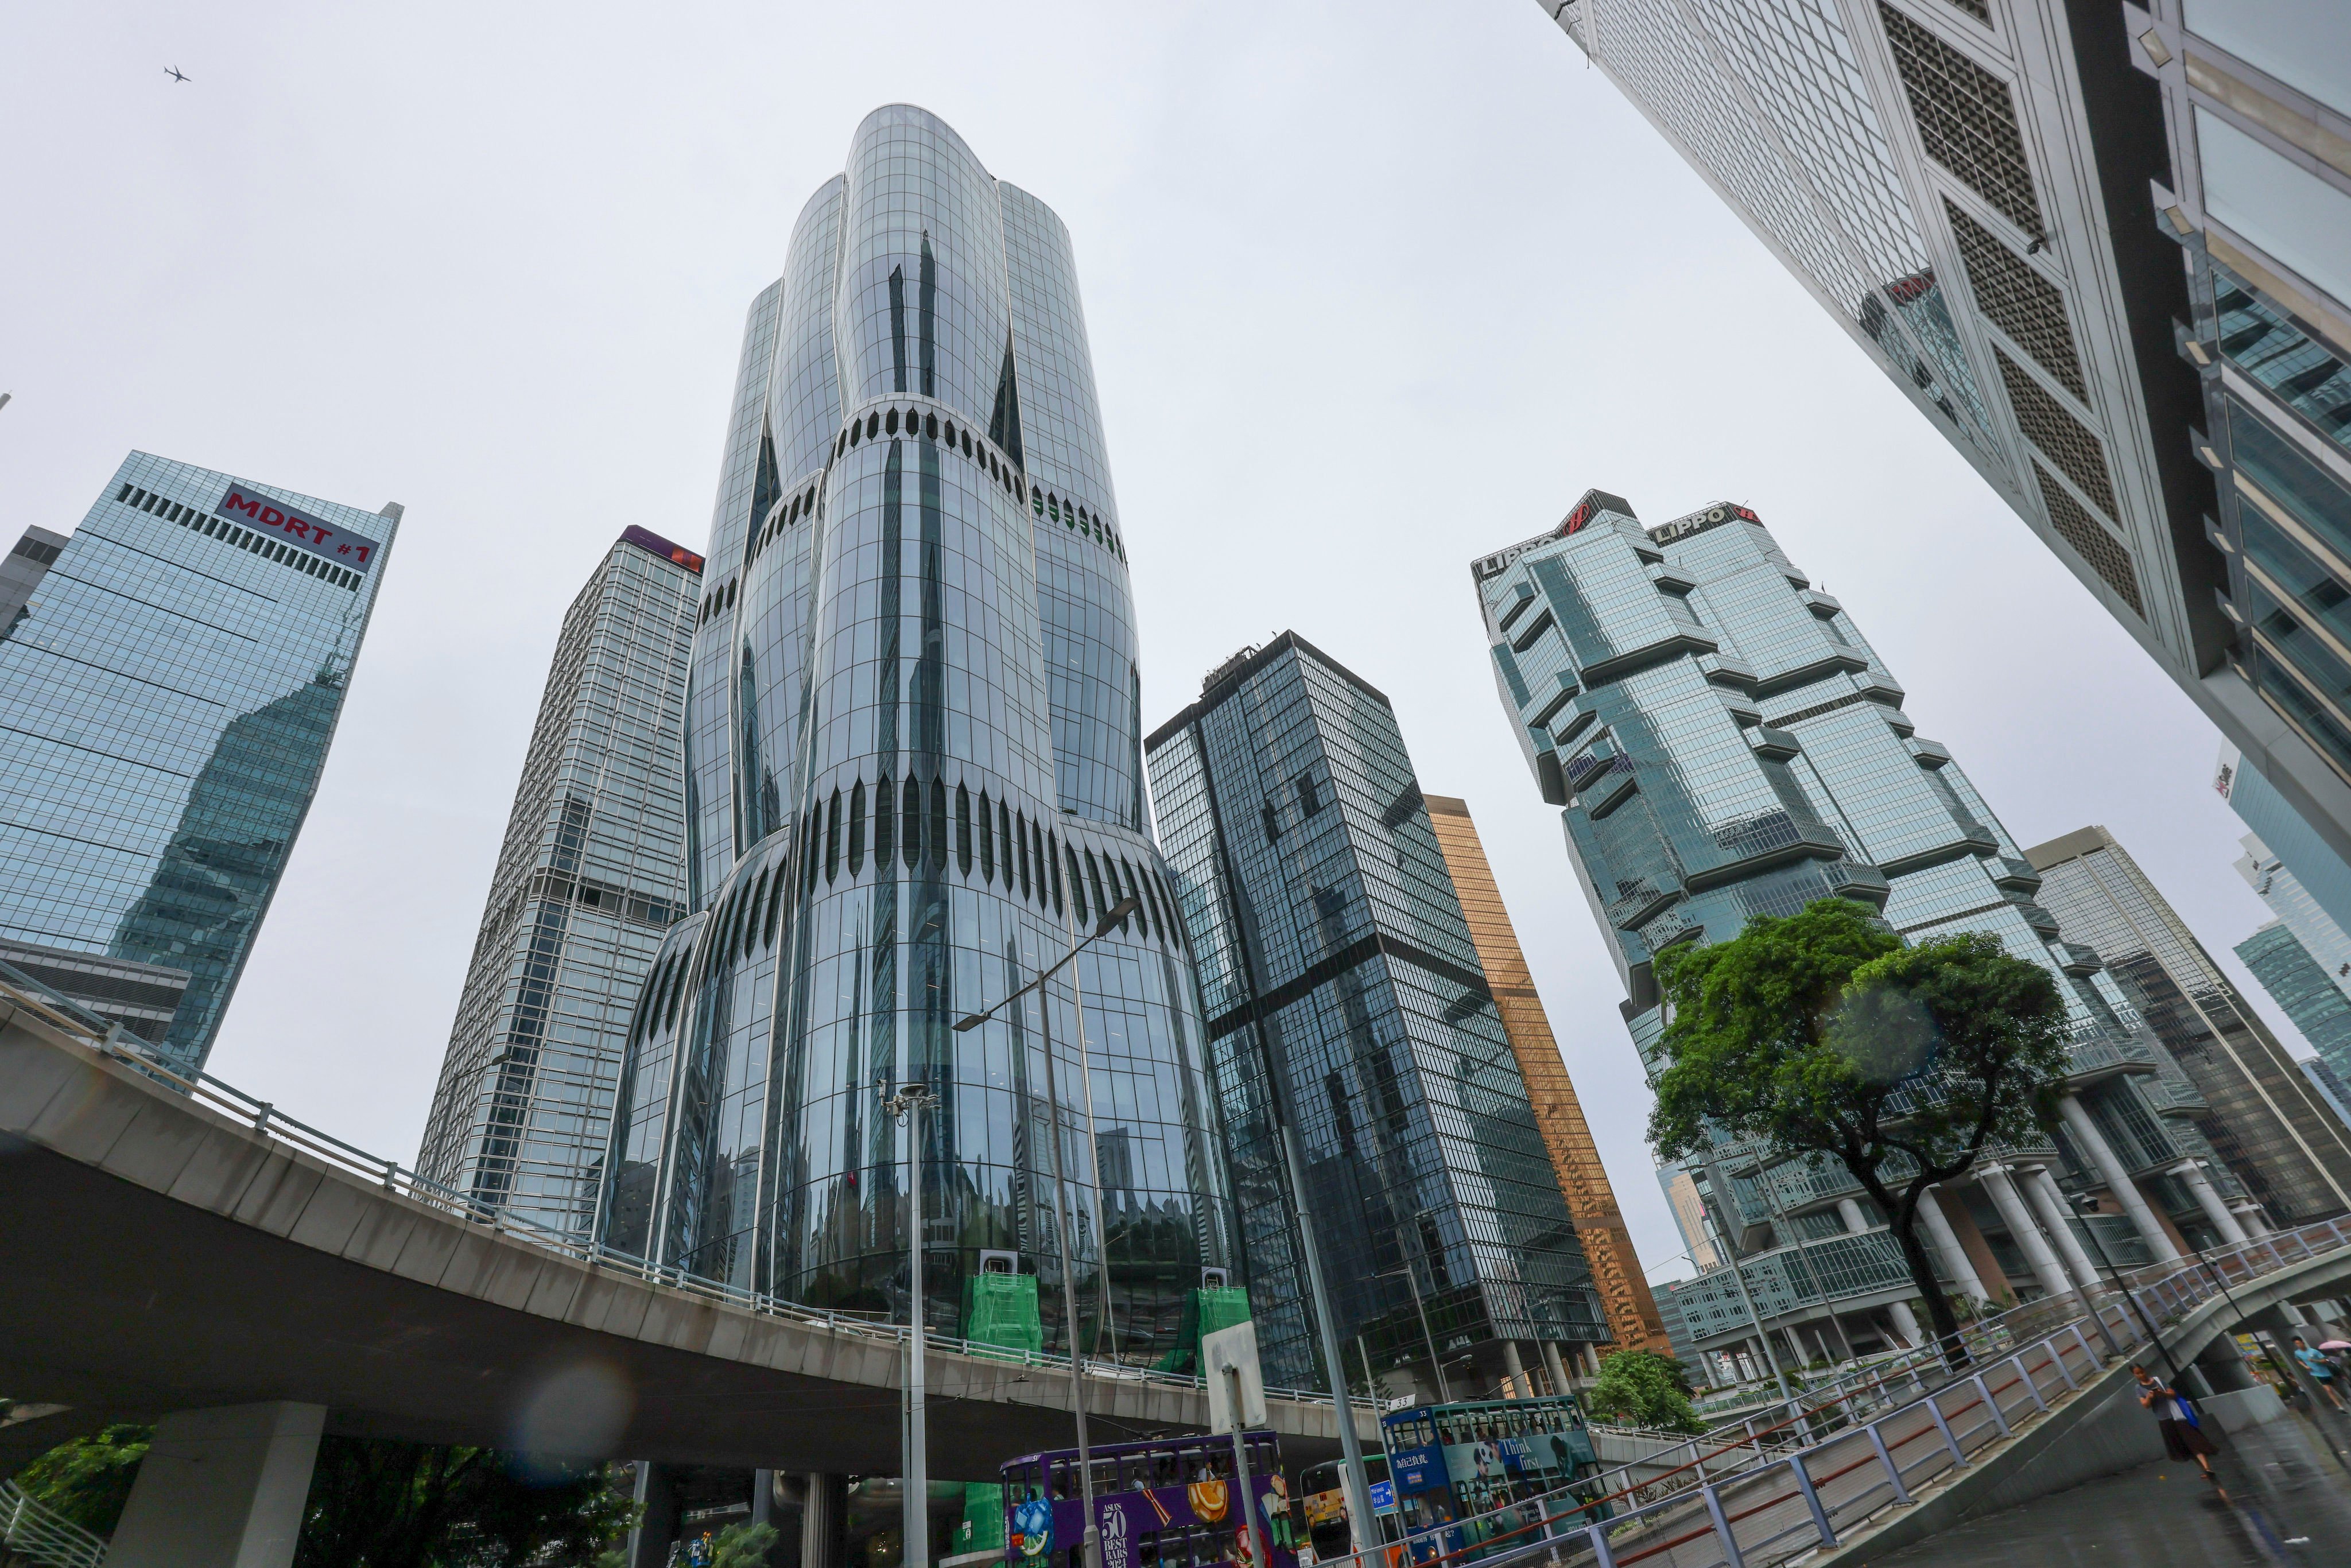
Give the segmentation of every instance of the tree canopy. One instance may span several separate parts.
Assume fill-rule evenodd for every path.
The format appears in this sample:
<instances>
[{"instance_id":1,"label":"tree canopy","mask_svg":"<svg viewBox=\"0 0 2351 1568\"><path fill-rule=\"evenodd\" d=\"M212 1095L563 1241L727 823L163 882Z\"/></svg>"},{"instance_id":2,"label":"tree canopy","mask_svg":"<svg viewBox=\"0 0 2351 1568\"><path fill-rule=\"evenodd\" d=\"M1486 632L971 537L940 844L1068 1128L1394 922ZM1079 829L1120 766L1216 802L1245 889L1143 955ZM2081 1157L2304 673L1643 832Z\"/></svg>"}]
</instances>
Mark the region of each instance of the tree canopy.
<instances>
[{"instance_id":1,"label":"tree canopy","mask_svg":"<svg viewBox=\"0 0 2351 1568\"><path fill-rule=\"evenodd\" d=\"M1687 1370L1679 1361L1647 1350L1627 1350L1612 1354L1601 1359L1599 1375L1584 1395L1587 1412L1593 1416L1615 1416L1630 1424L1664 1431L1697 1433L1707 1429L1695 1414Z\"/></svg>"},{"instance_id":2,"label":"tree canopy","mask_svg":"<svg viewBox=\"0 0 2351 1568\"><path fill-rule=\"evenodd\" d=\"M1661 1157L1677 1158L1742 1143L1772 1160L1823 1155L1838 1160L1881 1208L1941 1339L1954 1343L1958 1325L1913 1228L1917 1204L1928 1187L1964 1174L1988 1147L2041 1142L2055 1119L2069 1053L2064 998L2047 966L2009 955L1995 936L1972 931L1907 945L1865 904L1833 898L1814 902L1792 917L1756 916L1739 936L1709 946L1673 946L1656 956L1656 973L1669 1008L1649 1134Z\"/></svg>"}]
</instances>

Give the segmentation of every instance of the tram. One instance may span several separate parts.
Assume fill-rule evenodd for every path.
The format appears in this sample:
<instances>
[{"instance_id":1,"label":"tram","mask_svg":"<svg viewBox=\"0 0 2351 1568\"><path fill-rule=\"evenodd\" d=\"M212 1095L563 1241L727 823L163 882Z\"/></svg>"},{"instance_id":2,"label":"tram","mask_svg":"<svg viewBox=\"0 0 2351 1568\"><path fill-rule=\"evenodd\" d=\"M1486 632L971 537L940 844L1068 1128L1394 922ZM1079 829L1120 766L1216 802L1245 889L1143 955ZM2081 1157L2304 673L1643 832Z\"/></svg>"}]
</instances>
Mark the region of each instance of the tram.
<instances>
[{"instance_id":1,"label":"tram","mask_svg":"<svg viewBox=\"0 0 2351 1568\"><path fill-rule=\"evenodd\" d=\"M1191 1436L1092 1446L1091 1456L1102 1568L1196 1568L1229 1563L1259 1568L1254 1552L1259 1544L1270 1553L1268 1568L1298 1568L1296 1536L1277 1439L1271 1432L1251 1432L1243 1440L1257 1531L1252 1538L1235 1509L1234 1445L1230 1437ZM1002 1466L1008 1568L1083 1568L1083 1502L1077 1451L1069 1448L1023 1456Z\"/></svg>"},{"instance_id":2,"label":"tram","mask_svg":"<svg viewBox=\"0 0 2351 1568\"><path fill-rule=\"evenodd\" d=\"M1308 1467L1300 1474L1299 1489L1308 1542L1316 1563L1329 1563L1355 1550L1345 1502L1342 1459L1328 1459ZM1380 1526L1373 1538L1383 1542L1397 1540L1401 1528L1384 1454L1369 1451L1363 1456L1372 1506Z\"/></svg>"},{"instance_id":3,"label":"tram","mask_svg":"<svg viewBox=\"0 0 2351 1568\"><path fill-rule=\"evenodd\" d=\"M1401 1533L1435 1532L1415 1540L1412 1554L1416 1563L1444 1555L1452 1562L1475 1560L1483 1542L1499 1538L1513 1547L1562 1522L1588 1523L1609 1515L1606 1503L1575 1490L1573 1484L1597 1469L1597 1457L1583 1409L1573 1395L1405 1407L1382 1416L1384 1443Z\"/></svg>"}]
</instances>

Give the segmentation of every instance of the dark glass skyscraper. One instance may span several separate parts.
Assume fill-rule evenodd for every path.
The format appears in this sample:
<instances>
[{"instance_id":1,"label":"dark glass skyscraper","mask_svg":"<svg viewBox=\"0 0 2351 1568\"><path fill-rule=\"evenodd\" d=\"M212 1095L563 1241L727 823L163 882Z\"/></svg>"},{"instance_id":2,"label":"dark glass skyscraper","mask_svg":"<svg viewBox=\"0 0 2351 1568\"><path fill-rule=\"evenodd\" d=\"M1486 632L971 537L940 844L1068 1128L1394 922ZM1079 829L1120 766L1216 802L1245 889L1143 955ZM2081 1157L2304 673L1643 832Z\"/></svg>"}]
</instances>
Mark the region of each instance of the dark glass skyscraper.
<instances>
[{"instance_id":1,"label":"dark glass skyscraper","mask_svg":"<svg viewBox=\"0 0 2351 1568\"><path fill-rule=\"evenodd\" d=\"M163 1061L184 1071L203 1065L311 800L401 517L396 504L374 514L134 452L33 587L20 614L0 634L0 940L17 951L6 958L152 1041Z\"/></svg>"},{"instance_id":2,"label":"dark glass skyscraper","mask_svg":"<svg viewBox=\"0 0 2351 1568\"><path fill-rule=\"evenodd\" d=\"M1376 1366L1404 1370L1434 1397L1433 1358L1445 1362L1444 1385L1466 1396L1527 1370L1520 1346L1576 1347L1611 1339L1606 1314L1531 1107L1518 1061L1387 698L1290 632L1212 671L1198 699L1148 739L1154 801L1198 964L1211 1061L1227 1128L1245 1251L1268 1322L1259 1336L1270 1375L1298 1380L1312 1375L1311 1322L1295 1249L1281 1127L1295 1133L1306 1205L1315 1224L1340 1345L1363 1338Z\"/></svg>"},{"instance_id":3,"label":"dark glass skyscraper","mask_svg":"<svg viewBox=\"0 0 2351 1568\"><path fill-rule=\"evenodd\" d=\"M684 755L693 915L670 931L630 1031L602 1224L611 1243L702 1276L821 1305L904 1311L904 1134L878 1105L884 1085L921 1079L942 1096L920 1152L934 1325L957 1320L961 1275L998 1248L1057 1282L1065 1250L1099 1312L1098 1234L1109 1249L1107 1347L1153 1354L1173 1347L1186 1294L1232 1255L1194 986L1143 808L1133 612L1068 233L1041 202L992 177L953 131L922 110L895 105L871 115L852 138L848 167L802 210L780 277L751 308L693 648ZM1142 906L1049 993L1061 1103L1048 1098L1036 998L966 1034L951 1024L1006 996L1130 894ZM1054 1234L1050 1138L1061 1137L1072 1234ZM1062 1336L1056 1290L1042 1290L1049 1342Z\"/></svg>"},{"instance_id":4,"label":"dark glass skyscraper","mask_svg":"<svg viewBox=\"0 0 2351 1568\"><path fill-rule=\"evenodd\" d=\"M2126 995L2210 1104L2197 1124L2276 1224L2299 1224L2351 1209L2351 1132L2334 1117L2273 1033L2262 1023L2127 852L2103 828L2090 827L2026 850L2027 857L2044 878L2040 898L2077 938L2096 947Z\"/></svg>"},{"instance_id":5,"label":"dark glass skyscraper","mask_svg":"<svg viewBox=\"0 0 2351 1568\"><path fill-rule=\"evenodd\" d=\"M482 1203L567 1231L588 1229L595 1210L625 1037L637 996L669 925L686 914L682 735L688 658L704 563L698 555L633 526L610 549L566 612L417 1162L421 1173Z\"/></svg>"}]
</instances>

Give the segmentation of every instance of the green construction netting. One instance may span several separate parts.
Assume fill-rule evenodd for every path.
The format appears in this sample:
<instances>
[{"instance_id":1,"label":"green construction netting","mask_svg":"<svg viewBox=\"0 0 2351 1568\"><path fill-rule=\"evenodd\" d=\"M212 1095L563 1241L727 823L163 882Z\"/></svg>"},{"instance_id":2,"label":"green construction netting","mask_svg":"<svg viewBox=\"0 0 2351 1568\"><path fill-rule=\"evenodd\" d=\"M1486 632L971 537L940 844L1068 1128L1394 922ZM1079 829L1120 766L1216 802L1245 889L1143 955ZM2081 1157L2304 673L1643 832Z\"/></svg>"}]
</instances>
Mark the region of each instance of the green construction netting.
<instances>
[{"instance_id":1,"label":"green construction netting","mask_svg":"<svg viewBox=\"0 0 2351 1568\"><path fill-rule=\"evenodd\" d=\"M985 1551L1001 1552L1006 1545L1002 1486L995 1484L974 1483L966 1485L964 1518L955 1535L955 1551L957 1554Z\"/></svg>"},{"instance_id":2,"label":"green construction netting","mask_svg":"<svg viewBox=\"0 0 2351 1568\"><path fill-rule=\"evenodd\" d=\"M1191 1291L1186 1298L1176 1347L1156 1365L1158 1370L1179 1373L1195 1371L1201 1336L1249 1321L1251 1315L1247 1291L1240 1287L1213 1287Z\"/></svg>"},{"instance_id":3,"label":"green construction netting","mask_svg":"<svg viewBox=\"0 0 2351 1568\"><path fill-rule=\"evenodd\" d=\"M1000 1346L1015 1351L1036 1352L1043 1348L1036 1279L1033 1275L980 1273L967 1277L964 1301L964 1337L974 1344Z\"/></svg>"}]
</instances>

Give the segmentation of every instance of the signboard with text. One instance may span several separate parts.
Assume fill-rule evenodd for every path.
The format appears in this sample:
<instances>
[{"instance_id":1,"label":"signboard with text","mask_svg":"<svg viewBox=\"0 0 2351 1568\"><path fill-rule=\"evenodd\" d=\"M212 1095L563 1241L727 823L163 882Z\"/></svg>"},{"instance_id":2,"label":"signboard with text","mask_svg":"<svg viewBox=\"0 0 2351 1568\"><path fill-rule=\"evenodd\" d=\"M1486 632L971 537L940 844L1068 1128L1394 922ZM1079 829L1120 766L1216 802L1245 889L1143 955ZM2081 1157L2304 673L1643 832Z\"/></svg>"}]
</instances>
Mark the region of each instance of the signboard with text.
<instances>
[{"instance_id":1,"label":"signboard with text","mask_svg":"<svg viewBox=\"0 0 2351 1568\"><path fill-rule=\"evenodd\" d=\"M266 538L312 553L361 575L369 574L381 547L377 541L307 514L240 481L233 481L214 510L217 517Z\"/></svg>"}]
</instances>

